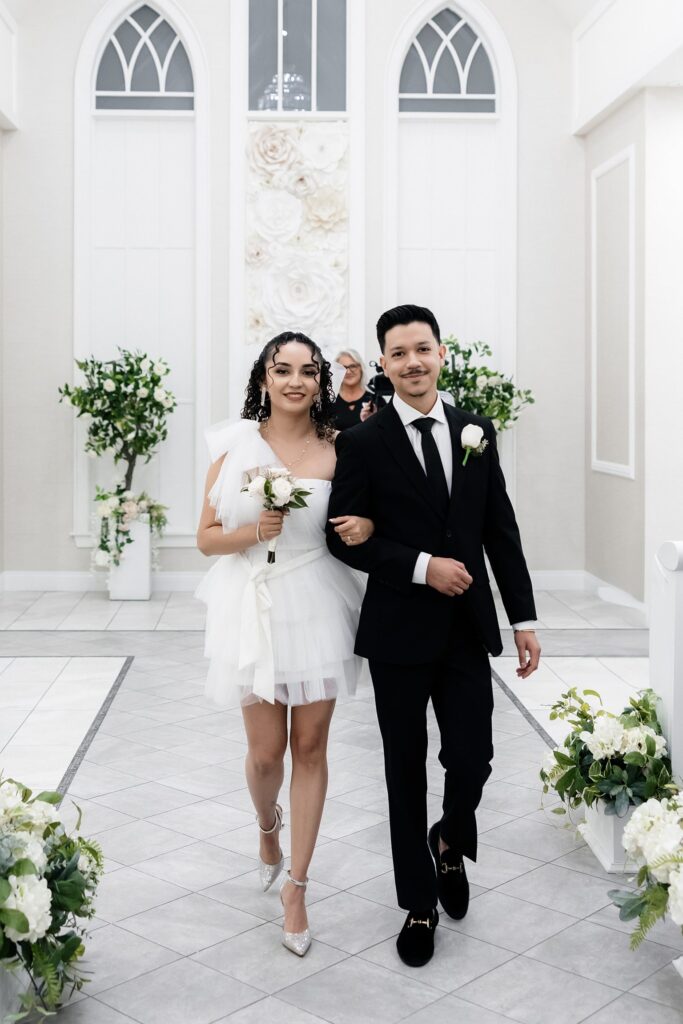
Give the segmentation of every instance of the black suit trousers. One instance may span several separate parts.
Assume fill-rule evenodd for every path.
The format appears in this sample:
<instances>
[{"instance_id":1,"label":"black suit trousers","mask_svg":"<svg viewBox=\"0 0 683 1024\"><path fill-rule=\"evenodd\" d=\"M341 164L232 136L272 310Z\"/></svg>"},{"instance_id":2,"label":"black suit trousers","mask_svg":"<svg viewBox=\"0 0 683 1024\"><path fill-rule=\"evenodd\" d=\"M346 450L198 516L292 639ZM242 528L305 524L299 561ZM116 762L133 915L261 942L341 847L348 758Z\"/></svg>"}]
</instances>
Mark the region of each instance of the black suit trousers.
<instances>
[{"instance_id":1,"label":"black suit trousers","mask_svg":"<svg viewBox=\"0 0 683 1024\"><path fill-rule=\"evenodd\" d=\"M476 809L491 771L493 698L489 656L481 643L470 631L456 630L449 654L439 661L426 661L421 665L400 665L369 659L378 720L383 741L386 779L388 791L392 850L398 903L404 910L427 911L437 905L436 871L427 843L427 754L428 750L427 707L431 698L440 734L439 760L445 771L443 782L443 813L440 832L449 847L476 861L477 845Z\"/></svg>"}]
</instances>

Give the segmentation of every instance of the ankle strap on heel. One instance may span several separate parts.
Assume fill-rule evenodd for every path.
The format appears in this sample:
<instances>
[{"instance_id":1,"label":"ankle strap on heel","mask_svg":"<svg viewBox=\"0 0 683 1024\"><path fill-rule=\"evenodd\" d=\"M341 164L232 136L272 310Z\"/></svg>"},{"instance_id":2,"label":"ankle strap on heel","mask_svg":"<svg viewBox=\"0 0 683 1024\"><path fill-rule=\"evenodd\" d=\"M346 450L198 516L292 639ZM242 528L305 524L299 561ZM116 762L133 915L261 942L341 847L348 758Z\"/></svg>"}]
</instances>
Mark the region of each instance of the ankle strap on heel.
<instances>
[{"instance_id":1,"label":"ankle strap on heel","mask_svg":"<svg viewBox=\"0 0 683 1024\"><path fill-rule=\"evenodd\" d=\"M260 832L265 835L273 834L276 830L284 828L284 825L282 820L283 814L281 806L278 803L275 807L275 819L271 829L265 829L260 825L259 816L257 813L256 818Z\"/></svg>"},{"instance_id":2,"label":"ankle strap on heel","mask_svg":"<svg viewBox=\"0 0 683 1024\"><path fill-rule=\"evenodd\" d=\"M308 881L308 877L304 881L300 881L296 879L291 875L291 871L288 870L286 874L287 876L284 882L288 881L298 887L306 888Z\"/></svg>"}]
</instances>

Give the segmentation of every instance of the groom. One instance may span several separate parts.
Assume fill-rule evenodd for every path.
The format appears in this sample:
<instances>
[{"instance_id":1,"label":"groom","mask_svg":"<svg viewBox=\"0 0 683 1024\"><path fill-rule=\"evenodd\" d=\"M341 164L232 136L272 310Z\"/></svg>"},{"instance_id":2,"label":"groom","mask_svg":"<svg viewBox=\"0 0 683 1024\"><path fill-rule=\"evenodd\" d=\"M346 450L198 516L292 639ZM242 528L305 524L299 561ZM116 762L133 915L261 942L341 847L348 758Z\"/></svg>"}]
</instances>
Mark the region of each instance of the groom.
<instances>
[{"instance_id":1,"label":"groom","mask_svg":"<svg viewBox=\"0 0 683 1024\"><path fill-rule=\"evenodd\" d=\"M477 834L475 814L493 755L491 720L493 704L489 654L500 655L502 643L484 559L486 550L511 624L519 657L518 675L524 679L537 669L541 650L533 629L536 616L532 588L515 519L498 460L494 428L489 420L442 403L436 385L445 356L437 322L430 309L406 304L385 312L376 324L382 367L396 390L392 402L366 422L337 435L337 462L328 515L357 514L374 520L375 535L354 548L353 536L329 523L326 538L331 552L346 564L369 574L357 635L356 653L369 659L384 752L392 848L398 903L408 914L396 945L400 956L408 966L423 966L433 955L437 897L446 913L459 920L468 912L469 890L463 856L476 860ZM431 700L440 731L440 761L445 770L443 816L428 829L426 804L427 704Z\"/></svg>"}]
</instances>

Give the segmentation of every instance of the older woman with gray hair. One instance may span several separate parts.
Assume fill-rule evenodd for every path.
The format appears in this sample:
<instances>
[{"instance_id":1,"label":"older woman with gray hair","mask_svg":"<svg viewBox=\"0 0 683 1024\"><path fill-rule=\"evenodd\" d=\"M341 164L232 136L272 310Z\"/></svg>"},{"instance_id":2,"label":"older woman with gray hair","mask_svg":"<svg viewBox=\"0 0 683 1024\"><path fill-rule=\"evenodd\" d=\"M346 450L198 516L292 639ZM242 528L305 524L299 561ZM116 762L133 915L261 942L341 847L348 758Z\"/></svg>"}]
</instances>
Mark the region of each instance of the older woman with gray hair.
<instances>
[{"instance_id":1,"label":"older woman with gray hair","mask_svg":"<svg viewBox=\"0 0 683 1024\"><path fill-rule=\"evenodd\" d=\"M366 411L375 411L372 405L372 395L366 388L366 368L362 357L359 352L354 349L346 348L339 352L334 361L344 367L346 372L337 396L334 409L334 422L336 429L342 431L361 422L361 413L364 405L368 406Z\"/></svg>"}]
</instances>

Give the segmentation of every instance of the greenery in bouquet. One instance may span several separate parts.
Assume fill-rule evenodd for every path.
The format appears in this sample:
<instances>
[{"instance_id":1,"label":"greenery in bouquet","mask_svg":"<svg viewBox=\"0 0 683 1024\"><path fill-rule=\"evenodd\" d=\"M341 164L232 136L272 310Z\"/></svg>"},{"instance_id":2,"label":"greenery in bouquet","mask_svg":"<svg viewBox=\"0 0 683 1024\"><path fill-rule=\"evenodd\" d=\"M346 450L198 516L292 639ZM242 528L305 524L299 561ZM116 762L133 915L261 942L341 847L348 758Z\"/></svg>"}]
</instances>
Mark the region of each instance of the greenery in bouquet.
<instances>
[{"instance_id":1,"label":"greenery in bouquet","mask_svg":"<svg viewBox=\"0 0 683 1024\"><path fill-rule=\"evenodd\" d=\"M531 391L516 388L513 380L491 369L484 361L492 356L492 349L486 343L476 342L464 347L453 337L442 338L442 343L447 349L446 364L442 369L438 383L438 389L451 393L458 408L490 418L497 432L505 431L517 420L522 409L535 401Z\"/></svg>"},{"instance_id":2,"label":"greenery in bouquet","mask_svg":"<svg viewBox=\"0 0 683 1024\"><path fill-rule=\"evenodd\" d=\"M75 362L85 379L83 383L75 386L66 384L59 388L60 401L67 400L76 409L78 417L88 417L88 430L85 450L93 457L111 453L115 463L125 462L124 490L131 490L134 467L139 458L149 463L160 443L167 438L167 416L176 406L176 398L162 383L171 370L163 359L153 361L145 354L119 348L120 357L114 360L102 361L92 357Z\"/></svg>"},{"instance_id":3,"label":"greenery in bouquet","mask_svg":"<svg viewBox=\"0 0 683 1024\"><path fill-rule=\"evenodd\" d=\"M602 703L597 691L586 689L581 697L576 688L570 688L551 708L550 718L565 720L571 727L561 746L548 753L540 774L545 795L552 789L565 805L554 809L554 813L566 813L565 807L574 808L584 804L590 807L597 801L602 801L605 813L624 817L630 808L652 799L663 799L678 791L671 777L671 764L656 712L657 697L652 690L644 690L629 700L629 705L617 716L599 707L595 708L584 698L593 697Z\"/></svg>"},{"instance_id":4,"label":"greenery in bouquet","mask_svg":"<svg viewBox=\"0 0 683 1024\"><path fill-rule=\"evenodd\" d=\"M636 808L624 829L623 846L629 856L640 867L637 877L638 890L634 891L609 890L608 895L620 909L620 918L625 921L638 919L638 924L631 936L631 948L636 949L656 922L668 914L674 923L683 929L683 794L678 793L661 800L650 799Z\"/></svg>"},{"instance_id":5,"label":"greenery in bouquet","mask_svg":"<svg viewBox=\"0 0 683 1024\"><path fill-rule=\"evenodd\" d=\"M31 1015L48 1016L62 1003L64 989L80 990L86 979L77 967L85 949L83 940L87 933L83 923L94 915L94 898L103 867L102 851L97 844L78 835L67 833L55 807L62 799L58 792L42 792L33 797L31 790L14 780L0 778L0 970L24 972L30 984L21 1001L21 1012L8 1016L5 1021L19 1021ZM79 810L75 833L80 829L81 815Z\"/></svg>"},{"instance_id":6,"label":"greenery in bouquet","mask_svg":"<svg viewBox=\"0 0 683 1024\"><path fill-rule=\"evenodd\" d=\"M152 534L160 538L167 523L166 506L153 500L146 492L141 492L136 498L131 490L125 490L125 483L121 482L111 492L98 487L95 499L97 515L100 521L100 532L98 545L94 552L93 563L95 567L100 568L119 565L122 552L126 545L132 542L130 531L132 522L139 520L149 523Z\"/></svg>"}]
</instances>

